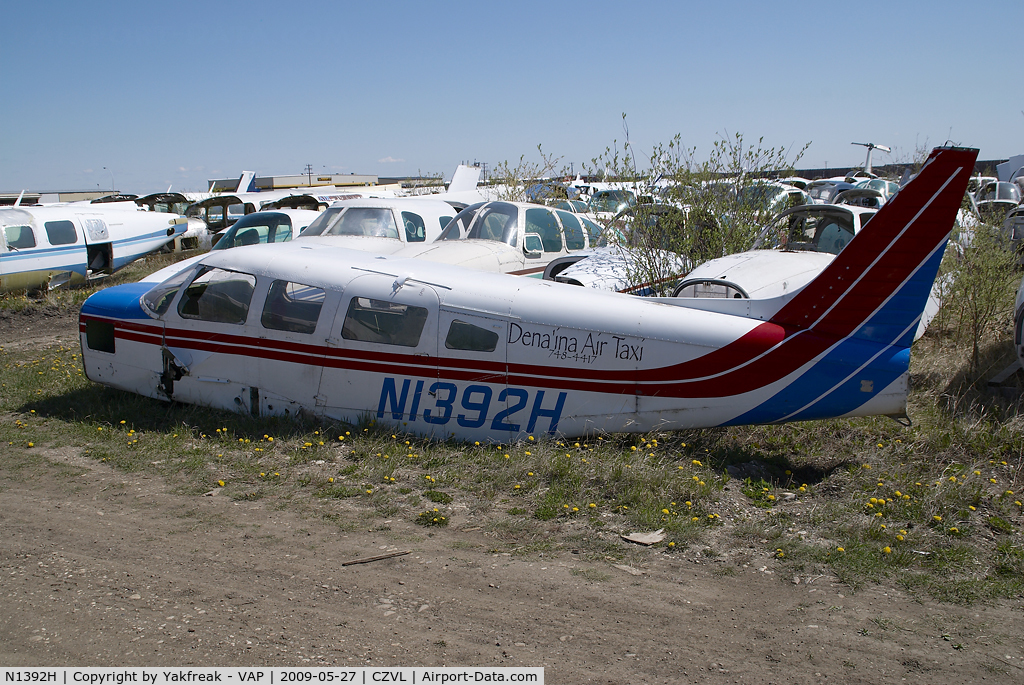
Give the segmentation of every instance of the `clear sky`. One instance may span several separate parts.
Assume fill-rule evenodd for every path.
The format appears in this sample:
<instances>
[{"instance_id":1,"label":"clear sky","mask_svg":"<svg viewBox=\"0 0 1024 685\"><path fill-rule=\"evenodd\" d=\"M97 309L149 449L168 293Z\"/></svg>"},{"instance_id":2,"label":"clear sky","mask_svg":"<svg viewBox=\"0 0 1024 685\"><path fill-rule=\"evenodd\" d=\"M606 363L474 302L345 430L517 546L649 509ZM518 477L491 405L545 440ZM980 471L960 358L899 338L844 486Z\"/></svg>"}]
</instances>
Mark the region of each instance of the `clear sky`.
<instances>
[{"instance_id":1,"label":"clear sky","mask_svg":"<svg viewBox=\"0 0 1024 685\"><path fill-rule=\"evenodd\" d=\"M301 173L308 162L316 172L400 175L433 172L450 177L459 161L539 160L537 145L578 169L623 136L622 113L627 115L631 142L641 155L677 134L704 158L716 136L738 133L771 146L810 146L800 166L852 166L863 162L864 152L851 141L890 145L893 155L875 153L875 164L909 158L917 147L952 143L980 148L984 160L1024 153L1024 95L1020 75L1024 2L1015 0L970 4L959 1L816 2L532 2L351 2L308 0L297 2L130 2L35 1L6 3L0 54L5 103L0 113L0 191L111 188L140 194L163 190L206 190L206 179L237 177L244 168L265 175Z\"/></svg>"}]
</instances>

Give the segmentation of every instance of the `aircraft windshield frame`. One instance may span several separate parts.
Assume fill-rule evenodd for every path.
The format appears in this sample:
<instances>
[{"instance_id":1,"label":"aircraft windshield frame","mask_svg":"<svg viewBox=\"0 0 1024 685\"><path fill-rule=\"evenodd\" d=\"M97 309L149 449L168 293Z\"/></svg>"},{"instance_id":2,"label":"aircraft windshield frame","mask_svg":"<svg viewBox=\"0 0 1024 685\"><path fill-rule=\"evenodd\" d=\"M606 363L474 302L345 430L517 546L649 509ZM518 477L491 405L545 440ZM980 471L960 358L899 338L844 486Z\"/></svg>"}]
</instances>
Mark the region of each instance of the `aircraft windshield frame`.
<instances>
[{"instance_id":1,"label":"aircraft windshield frame","mask_svg":"<svg viewBox=\"0 0 1024 685\"><path fill-rule=\"evenodd\" d=\"M855 234L856 218L853 213L832 207L816 208L812 206L804 206L798 210L781 214L761 231L751 249L794 251L811 251L838 254Z\"/></svg>"},{"instance_id":2,"label":"aircraft windshield frame","mask_svg":"<svg viewBox=\"0 0 1024 685\"><path fill-rule=\"evenodd\" d=\"M445 229L437 240L448 240L473 239L500 242L516 247L518 242L519 208L514 204L498 201L469 206L459 213ZM503 222L497 217L506 217Z\"/></svg>"},{"instance_id":3,"label":"aircraft windshield frame","mask_svg":"<svg viewBox=\"0 0 1024 685\"><path fill-rule=\"evenodd\" d=\"M223 250L248 245L286 242L291 239L293 232L291 218L286 214L278 212L255 212L240 219L225 231L211 250ZM253 242L245 236L257 236L257 242ZM286 234L281 232L280 228L287 228ZM254 234L246 233L254 230Z\"/></svg>"}]
</instances>

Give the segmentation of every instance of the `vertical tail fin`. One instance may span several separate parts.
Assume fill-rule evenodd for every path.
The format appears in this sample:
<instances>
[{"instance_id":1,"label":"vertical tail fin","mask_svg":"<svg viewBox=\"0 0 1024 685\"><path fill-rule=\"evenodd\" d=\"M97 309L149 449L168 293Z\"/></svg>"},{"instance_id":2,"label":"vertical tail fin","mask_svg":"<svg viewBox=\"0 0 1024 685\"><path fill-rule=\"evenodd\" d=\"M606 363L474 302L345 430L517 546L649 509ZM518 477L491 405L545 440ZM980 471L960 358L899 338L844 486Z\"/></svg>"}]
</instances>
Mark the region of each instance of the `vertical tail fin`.
<instances>
[{"instance_id":1,"label":"vertical tail fin","mask_svg":"<svg viewBox=\"0 0 1024 685\"><path fill-rule=\"evenodd\" d=\"M771 321L788 329L809 329L827 337L840 338L851 336L878 343L909 345L936 275L944 248L977 157L977 149L939 148L933 151L917 177L886 204L826 269L772 317Z\"/></svg>"}]
</instances>

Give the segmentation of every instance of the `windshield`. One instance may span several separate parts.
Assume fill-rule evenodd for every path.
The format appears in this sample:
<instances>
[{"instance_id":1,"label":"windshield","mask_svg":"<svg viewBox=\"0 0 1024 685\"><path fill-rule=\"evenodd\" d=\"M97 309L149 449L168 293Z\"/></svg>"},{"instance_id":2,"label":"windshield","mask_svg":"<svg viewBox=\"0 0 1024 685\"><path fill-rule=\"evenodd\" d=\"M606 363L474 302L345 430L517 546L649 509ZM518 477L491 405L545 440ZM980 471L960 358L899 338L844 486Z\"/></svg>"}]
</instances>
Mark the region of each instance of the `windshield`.
<instances>
[{"instance_id":1,"label":"windshield","mask_svg":"<svg viewBox=\"0 0 1024 685\"><path fill-rule=\"evenodd\" d=\"M477 239L503 242L513 247L517 246L518 226L518 208L514 205L502 202L494 202L468 207L457 215L437 240Z\"/></svg>"},{"instance_id":2,"label":"windshield","mask_svg":"<svg viewBox=\"0 0 1024 685\"><path fill-rule=\"evenodd\" d=\"M214 245L212 250L223 250L246 245L277 243L288 241L292 239L292 226L290 217L286 214L273 212L260 212L247 215L232 225Z\"/></svg>"},{"instance_id":3,"label":"windshield","mask_svg":"<svg viewBox=\"0 0 1024 685\"><path fill-rule=\"evenodd\" d=\"M604 190L598 192L592 196L588 205L588 211L593 212L620 212L627 208L636 205L635 197L632 192L623 190Z\"/></svg>"},{"instance_id":4,"label":"windshield","mask_svg":"<svg viewBox=\"0 0 1024 685\"><path fill-rule=\"evenodd\" d=\"M855 232L853 214L841 211L829 210L820 212L811 212L805 211L782 215L764 230L755 242L753 249L777 249L791 251L804 250L838 254L854 236Z\"/></svg>"},{"instance_id":5,"label":"windshield","mask_svg":"<svg viewBox=\"0 0 1024 685\"><path fill-rule=\"evenodd\" d=\"M357 207L351 207L344 212L339 219L324 231L321 235L380 237L399 239L398 231L392 210L387 208Z\"/></svg>"},{"instance_id":6,"label":"windshield","mask_svg":"<svg viewBox=\"0 0 1024 685\"><path fill-rule=\"evenodd\" d=\"M167 311L176 294L182 285L192 273L193 269L186 268L181 272L171 277L153 288L143 295L142 303L154 317L160 317Z\"/></svg>"},{"instance_id":7,"label":"windshield","mask_svg":"<svg viewBox=\"0 0 1024 685\"><path fill-rule=\"evenodd\" d=\"M326 210L301 232L301 236L316 236L321 235L323 231L337 221L344 208L340 207L331 207Z\"/></svg>"},{"instance_id":8,"label":"windshield","mask_svg":"<svg viewBox=\"0 0 1024 685\"><path fill-rule=\"evenodd\" d=\"M761 210L771 208L780 196L786 194L785 190L777 186L760 184L742 187L737 192L737 200L741 206L745 207L752 210Z\"/></svg>"}]
</instances>

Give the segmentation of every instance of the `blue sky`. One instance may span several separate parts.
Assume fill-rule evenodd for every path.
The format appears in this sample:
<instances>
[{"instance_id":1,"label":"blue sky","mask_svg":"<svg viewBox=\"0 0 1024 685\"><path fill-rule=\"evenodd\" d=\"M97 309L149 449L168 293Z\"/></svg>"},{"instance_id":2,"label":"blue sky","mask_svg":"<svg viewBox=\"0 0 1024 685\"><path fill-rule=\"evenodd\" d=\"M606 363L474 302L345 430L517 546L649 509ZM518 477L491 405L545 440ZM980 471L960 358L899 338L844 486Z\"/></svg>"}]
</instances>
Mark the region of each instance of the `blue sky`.
<instances>
[{"instance_id":1,"label":"blue sky","mask_svg":"<svg viewBox=\"0 0 1024 685\"><path fill-rule=\"evenodd\" d=\"M951 142L979 148L985 160L1024 153L1024 96L1019 77L1019 42L1024 2L999 0L976 7L952 1L827 3L706 2L317 2L38 2L7 3L0 57L6 101L0 117L0 191L108 188L141 194L166 189L205 190L207 179L237 177L244 168L262 175L300 173L308 162L315 171L391 175L440 172L448 179L459 161L539 160L537 145L578 169L623 136L622 113L627 115L631 142L641 155L677 134L703 157L717 136L738 133L771 146L799 147L810 142L801 166L850 166L863 163L863 152L851 140L891 145L894 155L875 154L876 164L907 158L920 146Z\"/></svg>"}]
</instances>

